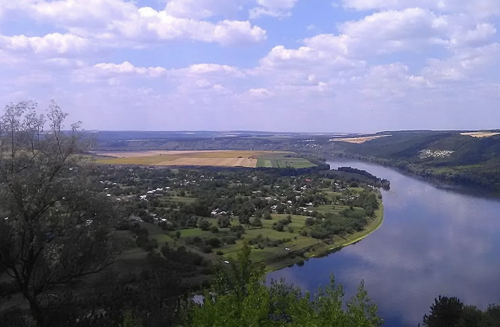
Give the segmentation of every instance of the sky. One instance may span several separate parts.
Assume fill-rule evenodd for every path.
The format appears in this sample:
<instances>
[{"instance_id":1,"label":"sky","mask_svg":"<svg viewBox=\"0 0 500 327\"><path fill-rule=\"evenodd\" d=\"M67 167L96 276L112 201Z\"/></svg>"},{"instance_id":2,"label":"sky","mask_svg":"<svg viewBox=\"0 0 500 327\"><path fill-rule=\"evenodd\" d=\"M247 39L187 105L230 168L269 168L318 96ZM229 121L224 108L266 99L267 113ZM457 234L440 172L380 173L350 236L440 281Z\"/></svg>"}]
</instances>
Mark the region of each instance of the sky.
<instances>
[{"instance_id":1,"label":"sky","mask_svg":"<svg viewBox=\"0 0 500 327\"><path fill-rule=\"evenodd\" d=\"M69 114L68 121L81 121L87 130L244 130L302 132L370 132L406 129L500 129L500 37L497 30L500 20L500 0L124 0L0 0L0 106L23 100L35 100L43 109L53 99Z\"/></svg>"}]
</instances>

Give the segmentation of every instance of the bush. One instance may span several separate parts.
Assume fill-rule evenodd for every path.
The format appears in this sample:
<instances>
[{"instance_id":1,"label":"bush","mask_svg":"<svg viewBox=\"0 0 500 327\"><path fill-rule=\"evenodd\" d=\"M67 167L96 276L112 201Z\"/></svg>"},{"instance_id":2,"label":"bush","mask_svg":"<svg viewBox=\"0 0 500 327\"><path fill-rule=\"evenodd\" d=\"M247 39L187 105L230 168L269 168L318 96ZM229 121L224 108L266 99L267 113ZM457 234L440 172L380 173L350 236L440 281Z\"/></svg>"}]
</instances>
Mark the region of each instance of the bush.
<instances>
[{"instance_id":1,"label":"bush","mask_svg":"<svg viewBox=\"0 0 500 327\"><path fill-rule=\"evenodd\" d=\"M156 239L152 239L145 245L144 250L150 252L148 251L152 251L154 249L158 248L158 243Z\"/></svg>"},{"instance_id":2,"label":"bush","mask_svg":"<svg viewBox=\"0 0 500 327\"><path fill-rule=\"evenodd\" d=\"M200 250L205 253L211 253L213 248L211 247L213 246L208 245L204 245L200 247Z\"/></svg>"},{"instance_id":3,"label":"bush","mask_svg":"<svg viewBox=\"0 0 500 327\"><path fill-rule=\"evenodd\" d=\"M284 225L280 222L276 223L273 223L272 228L273 229L277 231L284 231Z\"/></svg>"},{"instance_id":4,"label":"bush","mask_svg":"<svg viewBox=\"0 0 500 327\"><path fill-rule=\"evenodd\" d=\"M310 226L314 225L315 221L315 219L308 217L310 218L306 218L305 223L306 226Z\"/></svg>"},{"instance_id":5,"label":"bush","mask_svg":"<svg viewBox=\"0 0 500 327\"><path fill-rule=\"evenodd\" d=\"M209 230L211 225L210 222L204 219L203 219L199 221L198 227L202 230L207 231Z\"/></svg>"},{"instance_id":6,"label":"bush","mask_svg":"<svg viewBox=\"0 0 500 327\"><path fill-rule=\"evenodd\" d=\"M223 241L227 244L236 244L236 242L238 238L234 236L229 236L223 239Z\"/></svg>"},{"instance_id":7,"label":"bush","mask_svg":"<svg viewBox=\"0 0 500 327\"><path fill-rule=\"evenodd\" d=\"M217 226L212 226L211 228L210 226L210 231L215 234L220 232L219 231L219 230Z\"/></svg>"},{"instance_id":8,"label":"bush","mask_svg":"<svg viewBox=\"0 0 500 327\"><path fill-rule=\"evenodd\" d=\"M214 237L205 241L205 243L213 248L217 248L221 246L221 242L222 243L220 239L216 237Z\"/></svg>"}]
</instances>

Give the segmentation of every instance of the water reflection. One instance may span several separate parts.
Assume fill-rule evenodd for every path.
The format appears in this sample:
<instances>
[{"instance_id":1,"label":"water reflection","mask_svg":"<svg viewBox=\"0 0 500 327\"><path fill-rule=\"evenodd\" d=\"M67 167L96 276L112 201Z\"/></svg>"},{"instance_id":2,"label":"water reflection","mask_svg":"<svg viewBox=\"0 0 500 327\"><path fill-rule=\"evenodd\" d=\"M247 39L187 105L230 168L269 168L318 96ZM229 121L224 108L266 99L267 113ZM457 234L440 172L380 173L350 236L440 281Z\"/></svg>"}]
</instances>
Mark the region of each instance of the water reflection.
<instances>
[{"instance_id":1,"label":"water reflection","mask_svg":"<svg viewBox=\"0 0 500 327\"><path fill-rule=\"evenodd\" d=\"M451 189L443 189L383 167L357 162L331 163L331 167L350 166L366 170L377 176L391 180L391 191L383 192L385 212L384 222L381 228L364 240L339 252L323 258L309 260L303 267L292 267L270 274L270 278L285 278L303 288L313 291L320 285L326 285L332 272L345 287L348 295L353 295L360 280L364 279L370 295L377 302L381 314L386 320L386 326L416 326L437 295L456 295L464 301L484 308L491 302L500 302L500 202L496 199L478 198L455 192Z\"/></svg>"}]
</instances>

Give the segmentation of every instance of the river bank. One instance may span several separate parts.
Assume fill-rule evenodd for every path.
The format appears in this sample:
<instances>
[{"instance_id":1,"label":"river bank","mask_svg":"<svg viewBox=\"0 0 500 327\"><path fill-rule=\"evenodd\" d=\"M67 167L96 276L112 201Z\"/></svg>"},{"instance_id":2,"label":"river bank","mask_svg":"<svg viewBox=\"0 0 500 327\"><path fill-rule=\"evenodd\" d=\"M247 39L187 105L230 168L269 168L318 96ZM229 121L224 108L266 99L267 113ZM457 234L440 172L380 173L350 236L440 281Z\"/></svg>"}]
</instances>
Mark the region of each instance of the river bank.
<instances>
[{"instance_id":1,"label":"river bank","mask_svg":"<svg viewBox=\"0 0 500 327\"><path fill-rule=\"evenodd\" d=\"M381 178L391 180L391 191L382 191L384 206L383 223L377 231L355 245L344 247L341 251L288 268L281 269L268 274L267 281L284 279L299 286L304 290L314 292L319 286L328 284L333 273L337 282L343 285L347 297L354 295L361 280L365 281L365 286L371 299L378 305L380 314L385 321L384 327L416 326L422 322L423 315L429 311L429 305L438 295L457 296L465 303L472 303L482 309L487 308L489 303L497 303L500 292L499 262L500 240L499 199L458 192L455 188L438 187L433 183L379 165L345 159L328 161L332 168L347 166L367 171Z\"/></svg>"},{"instance_id":2,"label":"river bank","mask_svg":"<svg viewBox=\"0 0 500 327\"><path fill-rule=\"evenodd\" d=\"M400 160L399 161L350 153L336 153L332 154L333 160L355 160L393 169L407 176L431 183L439 187L450 188L461 193L483 197L492 197L496 198L500 197L500 185L494 185L491 183L490 172L484 174L474 171L474 167L464 166L434 167L424 166Z\"/></svg>"},{"instance_id":3,"label":"river bank","mask_svg":"<svg viewBox=\"0 0 500 327\"><path fill-rule=\"evenodd\" d=\"M356 232L343 237L335 236L333 245L325 243L322 247L315 247L300 249L306 251L303 256L298 256L292 257L293 253L291 253L287 256L277 260L274 257L272 261L265 262L267 272L271 272L275 271L298 264L300 265L309 259L314 258L322 257L338 251L343 248L356 243L364 239L381 227L384 219L384 208L382 200L379 200L379 208L375 212L375 216L369 222L362 231Z\"/></svg>"}]
</instances>

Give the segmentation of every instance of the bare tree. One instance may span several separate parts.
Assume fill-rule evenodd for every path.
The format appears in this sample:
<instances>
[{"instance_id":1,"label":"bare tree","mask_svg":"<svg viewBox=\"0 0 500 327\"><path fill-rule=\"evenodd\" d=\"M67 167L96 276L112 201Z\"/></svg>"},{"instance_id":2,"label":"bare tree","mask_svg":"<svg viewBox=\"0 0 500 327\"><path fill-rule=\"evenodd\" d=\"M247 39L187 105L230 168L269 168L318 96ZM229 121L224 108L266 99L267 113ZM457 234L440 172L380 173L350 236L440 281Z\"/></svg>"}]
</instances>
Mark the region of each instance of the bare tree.
<instances>
[{"instance_id":1,"label":"bare tree","mask_svg":"<svg viewBox=\"0 0 500 327\"><path fill-rule=\"evenodd\" d=\"M110 236L110 229L116 216L112 203L96 189L91 172L93 167L87 157L81 155L91 145L77 122L65 130L64 121L67 116L55 103L51 103L45 115L38 114L36 104L30 101L7 105L0 119L0 281L11 286L1 288L5 294L22 295L28 305L33 324L37 326L48 326L59 303L79 297L77 293L84 289L79 283L89 282L91 276L99 273L113 263L117 253Z\"/></svg>"}]
</instances>

